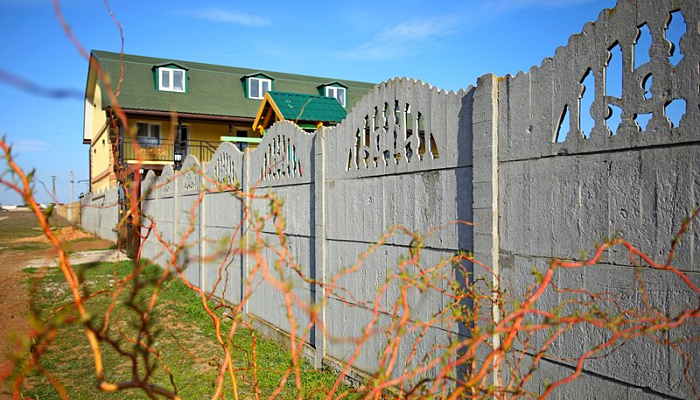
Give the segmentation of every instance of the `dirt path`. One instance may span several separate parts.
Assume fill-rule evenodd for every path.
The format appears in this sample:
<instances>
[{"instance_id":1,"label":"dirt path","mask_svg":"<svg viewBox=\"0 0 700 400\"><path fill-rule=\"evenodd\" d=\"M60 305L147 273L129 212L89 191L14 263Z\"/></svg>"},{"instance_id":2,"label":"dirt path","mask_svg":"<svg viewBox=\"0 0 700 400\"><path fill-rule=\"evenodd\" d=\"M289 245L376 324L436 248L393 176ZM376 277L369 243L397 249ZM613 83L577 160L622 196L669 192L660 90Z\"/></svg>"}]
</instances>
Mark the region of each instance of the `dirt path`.
<instances>
[{"instance_id":1,"label":"dirt path","mask_svg":"<svg viewBox=\"0 0 700 400\"><path fill-rule=\"evenodd\" d=\"M6 355L15 350L15 345L18 333L28 333L30 326L27 317L29 309L29 294L22 282L26 280L26 275L22 271L25 263L36 257L44 258L50 254L45 250L28 252L24 251L3 251L0 255L0 327L0 353L1 357L0 366L6 362Z\"/></svg>"},{"instance_id":2,"label":"dirt path","mask_svg":"<svg viewBox=\"0 0 700 400\"><path fill-rule=\"evenodd\" d=\"M9 362L8 357L17 350L18 337L25 336L30 332L29 316L30 292L25 284L29 276L22 270L28 266L37 267L56 265L55 259L56 253L44 236L40 235L34 217L28 212L5 212L0 221L0 369ZM64 221L56 221L58 235L66 250L70 252L73 264L97 261L112 261L118 258L122 260L126 257L113 250L93 252L93 250L105 250L113 246L112 242L96 238L70 226ZM5 385L0 385L0 400L12 398Z\"/></svg>"}]
</instances>

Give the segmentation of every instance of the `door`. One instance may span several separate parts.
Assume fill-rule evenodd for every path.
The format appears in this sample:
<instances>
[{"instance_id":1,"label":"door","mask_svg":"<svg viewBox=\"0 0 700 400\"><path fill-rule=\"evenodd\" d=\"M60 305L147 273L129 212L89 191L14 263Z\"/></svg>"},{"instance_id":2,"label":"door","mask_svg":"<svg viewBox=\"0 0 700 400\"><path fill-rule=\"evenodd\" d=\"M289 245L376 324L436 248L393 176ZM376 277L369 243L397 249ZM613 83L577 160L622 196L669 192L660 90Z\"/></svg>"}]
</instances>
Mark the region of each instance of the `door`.
<instances>
[{"instance_id":1,"label":"door","mask_svg":"<svg viewBox=\"0 0 700 400\"><path fill-rule=\"evenodd\" d=\"M189 146L189 127L187 126L181 125L179 129L180 129L180 143L179 143L181 151L182 156L182 160L184 163L184 160L189 153L188 144Z\"/></svg>"}]
</instances>

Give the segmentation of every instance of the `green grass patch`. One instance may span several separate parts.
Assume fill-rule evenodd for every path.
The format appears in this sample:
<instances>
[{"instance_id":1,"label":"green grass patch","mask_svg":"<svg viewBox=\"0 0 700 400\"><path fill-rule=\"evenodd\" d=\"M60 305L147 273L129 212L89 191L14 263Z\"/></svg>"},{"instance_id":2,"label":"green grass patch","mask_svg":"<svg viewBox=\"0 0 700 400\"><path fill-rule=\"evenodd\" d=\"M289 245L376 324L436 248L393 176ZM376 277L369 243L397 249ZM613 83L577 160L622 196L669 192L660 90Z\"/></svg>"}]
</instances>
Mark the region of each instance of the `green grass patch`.
<instances>
[{"instance_id":1,"label":"green grass patch","mask_svg":"<svg viewBox=\"0 0 700 400\"><path fill-rule=\"evenodd\" d=\"M147 325L150 336L142 335L141 340L149 343L172 372L180 396L184 399L210 398L214 390L214 382L225 353L216 340L212 320L203 308L200 298L177 278L169 278L158 298L154 311L149 316ZM146 397L142 391L130 390L114 393L105 393L97 390L93 358L82 325L75 322L60 327L55 341L41 359L41 365L64 385L71 399L141 399ZM145 373L144 360L153 366L152 383L171 389L170 379L160 361L123 337L137 338L141 312L157 288L154 283L161 275L162 269L151 265L141 273L138 288L132 283L126 284L116 298L107 331L107 337L114 341L121 351L134 354L140 362L138 368L141 377ZM116 293L116 282L133 271L133 262L88 264L77 268L84 293L96 293L101 290L108 291L87 301L87 309L91 316L90 323L99 330L105 325L104 316ZM29 287L42 274L39 290L33 297L42 320L59 321L77 315L71 304L71 294L58 268L39 269L27 268ZM256 335L258 385L261 397L268 397L279 385L283 373L291 364L291 358L288 352L272 341ZM252 365L252 332L240 327L233 337L231 347L237 374L240 398L253 398L254 387ZM302 361L302 397L312 399L323 398L337 378L332 372L313 370L307 360ZM103 341L101 347L107 381L115 382L126 381L131 378L132 362ZM23 394L36 399L59 399L59 395L46 378L35 374L29 378ZM279 398L297 399L293 373L287 382ZM229 376L225 380L226 398L233 398ZM226 319L222 331L227 333L232 321ZM56 315L53 310L66 305L63 311ZM221 307L216 313L224 313Z\"/></svg>"},{"instance_id":2,"label":"green grass patch","mask_svg":"<svg viewBox=\"0 0 700 400\"><path fill-rule=\"evenodd\" d=\"M1 216L6 218L0 222L0 241L9 240L20 238L31 237L42 235L36 216L33 212L25 211L13 211L11 212L3 212ZM67 220L54 214L50 219L50 225L52 229L56 229L65 227L70 225Z\"/></svg>"},{"instance_id":3,"label":"green grass patch","mask_svg":"<svg viewBox=\"0 0 700 400\"><path fill-rule=\"evenodd\" d=\"M22 243L15 243L9 248L13 251L32 251L45 250L51 247L49 244L40 242L26 242Z\"/></svg>"},{"instance_id":4,"label":"green grass patch","mask_svg":"<svg viewBox=\"0 0 700 400\"><path fill-rule=\"evenodd\" d=\"M93 241L96 239L93 237L82 237L84 238L80 238L70 241L73 243L88 242ZM114 246L115 246L116 249L116 243Z\"/></svg>"}]
</instances>

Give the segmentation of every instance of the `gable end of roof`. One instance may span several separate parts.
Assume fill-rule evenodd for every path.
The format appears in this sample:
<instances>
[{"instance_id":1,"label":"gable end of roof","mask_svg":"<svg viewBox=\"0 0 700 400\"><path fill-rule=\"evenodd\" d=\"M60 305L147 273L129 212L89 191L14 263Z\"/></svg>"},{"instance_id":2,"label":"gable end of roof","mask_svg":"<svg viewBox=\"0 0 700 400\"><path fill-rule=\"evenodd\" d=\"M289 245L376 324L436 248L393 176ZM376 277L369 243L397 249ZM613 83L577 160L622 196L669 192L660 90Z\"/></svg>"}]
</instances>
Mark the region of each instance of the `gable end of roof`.
<instances>
[{"instance_id":1,"label":"gable end of roof","mask_svg":"<svg viewBox=\"0 0 700 400\"><path fill-rule=\"evenodd\" d=\"M162 63L156 64L151 68L154 70L158 68L165 67L165 68L176 67L184 70L188 72L189 68L181 64L174 62L165 62L167 63Z\"/></svg>"},{"instance_id":2,"label":"gable end of roof","mask_svg":"<svg viewBox=\"0 0 700 400\"><path fill-rule=\"evenodd\" d=\"M331 81L333 82L324 83L320 85L317 86L318 89L321 89L325 87L342 87L347 89L349 87L348 86L344 84L337 81Z\"/></svg>"},{"instance_id":3,"label":"gable end of roof","mask_svg":"<svg viewBox=\"0 0 700 400\"><path fill-rule=\"evenodd\" d=\"M262 72L254 72L252 73L246 74L241 77L241 80L244 80L248 78L252 78L263 77L272 80L276 79L271 76Z\"/></svg>"}]
</instances>

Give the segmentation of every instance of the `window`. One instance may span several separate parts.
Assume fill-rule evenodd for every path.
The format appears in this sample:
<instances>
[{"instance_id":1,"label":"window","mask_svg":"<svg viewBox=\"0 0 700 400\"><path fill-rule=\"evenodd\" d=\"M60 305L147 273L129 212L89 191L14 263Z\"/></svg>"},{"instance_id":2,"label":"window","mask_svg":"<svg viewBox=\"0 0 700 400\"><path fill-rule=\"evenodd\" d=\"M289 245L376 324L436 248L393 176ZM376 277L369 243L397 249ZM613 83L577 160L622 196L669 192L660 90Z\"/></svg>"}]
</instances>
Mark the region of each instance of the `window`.
<instances>
[{"instance_id":1,"label":"window","mask_svg":"<svg viewBox=\"0 0 700 400\"><path fill-rule=\"evenodd\" d=\"M161 128L159 124L141 123L137 123L137 140L140 146L145 147L154 147L159 145L160 139L160 128Z\"/></svg>"},{"instance_id":2,"label":"window","mask_svg":"<svg viewBox=\"0 0 700 400\"><path fill-rule=\"evenodd\" d=\"M256 78L248 78L248 98L253 99L262 99L267 91L271 90L272 81L270 79Z\"/></svg>"},{"instance_id":3,"label":"window","mask_svg":"<svg viewBox=\"0 0 700 400\"><path fill-rule=\"evenodd\" d=\"M342 87L327 86L325 89L326 91L326 96L336 98L340 104L344 107L346 106L346 89Z\"/></svg>"},{"instance_id":4,"label":"window","mask_svg":"<svg viewBox=\"0 0 700 400\"><path fill-rule=\"evenodd\" d=\"M164 91L185 92L185 70L179 69L161 67L159 70L159 90Z\"/></svg>"}]
</instances>

